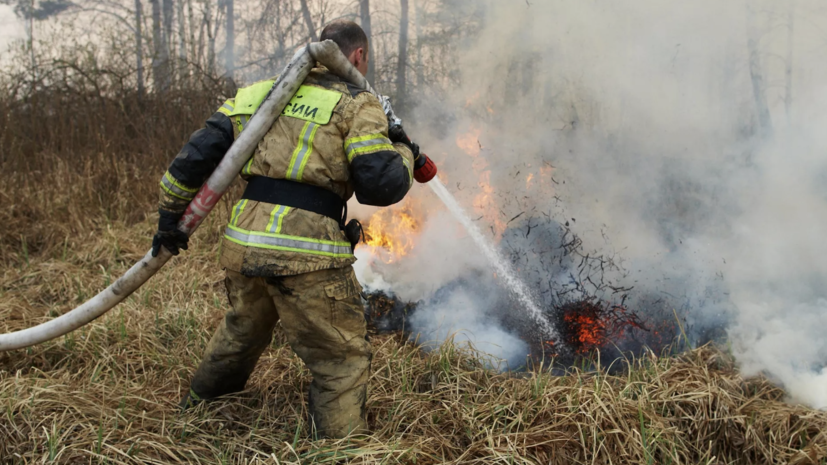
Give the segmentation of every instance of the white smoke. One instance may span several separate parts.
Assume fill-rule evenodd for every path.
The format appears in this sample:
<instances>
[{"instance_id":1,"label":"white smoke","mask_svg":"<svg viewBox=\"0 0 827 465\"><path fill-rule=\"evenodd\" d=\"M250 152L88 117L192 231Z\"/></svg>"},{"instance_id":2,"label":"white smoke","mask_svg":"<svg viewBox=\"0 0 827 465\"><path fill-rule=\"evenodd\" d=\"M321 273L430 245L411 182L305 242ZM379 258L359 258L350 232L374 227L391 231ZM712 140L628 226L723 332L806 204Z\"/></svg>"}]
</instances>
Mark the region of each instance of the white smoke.
<instances>
[{"instance_id":1,"label":"white smoke","mask_svg":"<svg viewBox=\"0 0 827 465\"><path fill-rule=\"evenodd\" d=\"M547 215L561 223L569 221L588 249L615 256L629 274L613 276L639 293L670 296L682 306L675 310L697 327L728 324L728 341L745 375L764 373L785 386L794 401L827 408L827 281L827 135L823 132L827 118L827 63L817 52L826 13L815 0L795 1L792 53L792 102L788 115L784 104L788 2L718 0L535 1L481 0L465 4L480 17L480 32L461 46L459 86L437 101L423 101L407 131L438 161L448 184L470 212L479 180L478 161L463 153L455 143L458 135L477 130L481 157L487 164L501 219ZM383 277L410 300L428 301L440 286L466 274L491 272L469 241L456 236L456 223L445 216L432 216L406 271ZM416 323L421 330L442 337L465 325L497 346L509 346L487 307L462 294L429 306ZM755 37L759 69L773 132L761 131L747 38ZM527 172L539 176L541 166L553 166L554 197L531 197L524 188ZM413 194L437 201L422 188Z\"/></svg>"}]
</instances>

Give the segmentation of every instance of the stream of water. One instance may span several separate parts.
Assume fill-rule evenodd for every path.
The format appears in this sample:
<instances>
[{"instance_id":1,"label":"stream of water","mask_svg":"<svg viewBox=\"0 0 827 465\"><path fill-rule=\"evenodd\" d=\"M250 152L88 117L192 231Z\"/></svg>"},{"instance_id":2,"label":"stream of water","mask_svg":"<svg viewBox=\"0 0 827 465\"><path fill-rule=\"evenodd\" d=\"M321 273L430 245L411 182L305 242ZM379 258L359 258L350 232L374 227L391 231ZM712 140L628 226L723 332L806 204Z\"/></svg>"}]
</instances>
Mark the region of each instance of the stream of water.
<instances>
[{"instance_id":1,"label":"stream of water","mask_svg":"<svg viewBox=\"0 0 827 465\"><path fill-rule=\"evenodd\" d=\"M434 177L428 184L434 192L443 202L456 219L460 222L497 272L497 276L501 278L508 289L530 313L532 317L540 326L545 336L551 338L556 336L556 332L549 323L538 306L533 300L526 286L518 277L510 265L500 254L495 247L482 233L467 215L451 193L447 189L438 177Z\"/></svg>"}]
</instances>

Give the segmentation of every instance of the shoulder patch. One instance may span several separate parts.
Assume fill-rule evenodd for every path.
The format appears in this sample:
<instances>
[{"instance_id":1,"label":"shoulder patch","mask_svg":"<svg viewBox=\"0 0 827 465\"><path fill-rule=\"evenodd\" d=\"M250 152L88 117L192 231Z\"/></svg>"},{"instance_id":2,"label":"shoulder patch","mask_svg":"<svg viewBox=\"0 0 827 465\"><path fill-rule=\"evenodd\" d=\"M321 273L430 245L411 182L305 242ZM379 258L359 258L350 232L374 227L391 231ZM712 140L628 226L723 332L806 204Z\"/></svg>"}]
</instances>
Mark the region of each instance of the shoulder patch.
<instances>
[{"instance_id":1,"label":"shoulder patch","mask_svg":"<svg viewBox=\"0 0 827 465\"><path fill-rule=\"evenodd\" d=\"M343 94L339 92L312 86L303 85L293 97L283 111L282 115L299 119L323 125L328 124L332 116L333 111L340 100Z\"/></svg>"},{"instance_id":2,"label":"shoulder patch","mask_svg":"<svg viewBox=\"0 0 827 465\"><path fill-rule=\"evenodd\" d=\"M246 115L251 115L255 112L269 92L276 80L268 80L259 82L243 88L239 89L235 98L235 104L234 109L227 116Z\"/></svg>"}]
</instances>

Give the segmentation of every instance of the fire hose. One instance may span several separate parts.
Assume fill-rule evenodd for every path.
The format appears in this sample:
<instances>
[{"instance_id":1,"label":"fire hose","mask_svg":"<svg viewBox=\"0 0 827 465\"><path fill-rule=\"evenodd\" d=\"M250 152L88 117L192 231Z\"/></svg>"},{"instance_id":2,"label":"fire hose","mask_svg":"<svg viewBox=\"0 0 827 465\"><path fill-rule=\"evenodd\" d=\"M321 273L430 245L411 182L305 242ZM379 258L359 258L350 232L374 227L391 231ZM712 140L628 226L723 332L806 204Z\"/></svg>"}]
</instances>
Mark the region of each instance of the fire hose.
<instances>
[{"instance_id":1,"label":"fire hose","mask_svg":"<svg viewBox=\"0 0 827 465\"><path fill-rule=\"evenodd\" d=\"M377 94L365 79L346 58L335 43L328 41L312 43L298 51L276 80L267 96L215 170L191 202L178 224L178 229L190 236L212 210L251 156L259 142L268 131L307 77L316 62L323 64L335 75L379 97L391 126L400 125L400 121L393 112L388 99ZM172 256L163 246L157 256L153 258L150 251L121 277L104 290L80 306L52 320L27 329L0 335L0 352L22 348L42 343L66 334L85 325L103 315L139 288L163 266Z\"/></svg>"}]
</instances>

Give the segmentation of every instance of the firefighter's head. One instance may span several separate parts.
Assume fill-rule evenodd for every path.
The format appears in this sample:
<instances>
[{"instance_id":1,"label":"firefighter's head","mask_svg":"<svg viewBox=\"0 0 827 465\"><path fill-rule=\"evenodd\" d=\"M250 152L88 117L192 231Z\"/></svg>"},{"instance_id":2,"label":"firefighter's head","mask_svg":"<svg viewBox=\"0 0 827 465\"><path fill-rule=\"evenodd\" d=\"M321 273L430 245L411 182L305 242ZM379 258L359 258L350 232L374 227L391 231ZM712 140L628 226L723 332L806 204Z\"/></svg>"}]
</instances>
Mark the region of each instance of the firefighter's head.
<instances>
[{"instance_id":1,"label":"firefighter's head","mask_svg":"<svg viewBox=\"0 0 827 465\"><path fill-rule=\"evenodd\" d=\"M363 76L367 74L368 66L368 48L369 46L366 34L360 26L354 22L346 20L335 20L326 25L321 34L320 41L331 40L337 43L342 52Z\"/></svg>"}]
</instances>

